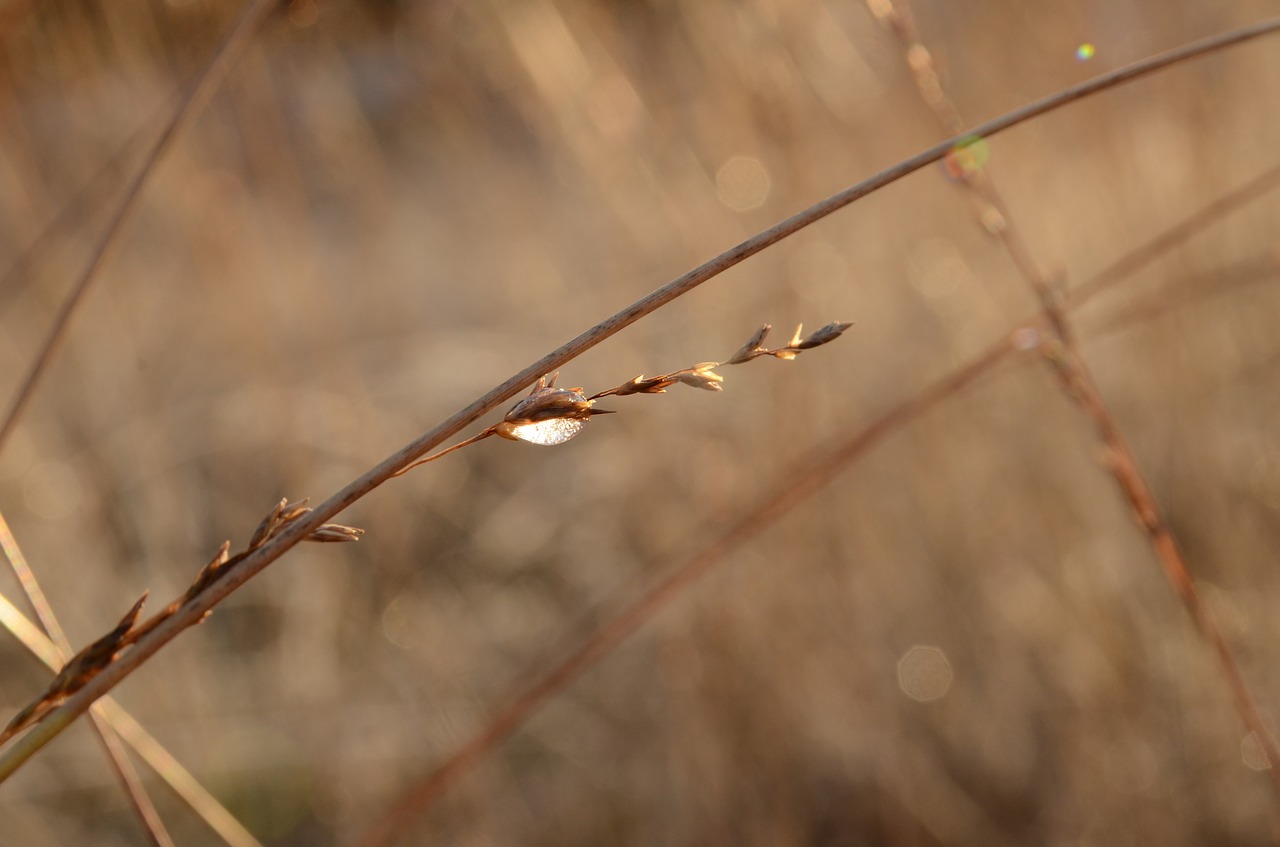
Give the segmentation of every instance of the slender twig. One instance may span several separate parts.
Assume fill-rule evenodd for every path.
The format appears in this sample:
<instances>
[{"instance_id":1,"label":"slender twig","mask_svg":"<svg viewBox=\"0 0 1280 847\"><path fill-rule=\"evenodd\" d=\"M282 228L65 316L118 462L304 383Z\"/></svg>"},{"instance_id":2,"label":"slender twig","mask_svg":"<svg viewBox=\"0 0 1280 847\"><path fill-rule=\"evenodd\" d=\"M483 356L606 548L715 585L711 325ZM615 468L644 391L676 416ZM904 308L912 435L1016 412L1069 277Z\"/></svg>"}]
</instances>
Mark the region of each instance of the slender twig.
<instances>
[{"instance_id":1,"label":"slender twig","mask_svg":"<svg viewBox=\"0 0 1280 847\"><path fill-rule=\"evenodd\" d=\"M0 752L0 781L6 778L62 731L96 699L107 692L182 631L198 622L208 611L325 522L392 477L398 470L429 452L470 423L508 399L542 375L547 374L631 324L742 261L874 191L941 159L962 139L954 138L932 147L876 175L839 192L769 228L659 288L513 375L352 481L261 548L247 555L233 570L163 622L47 716L45 720ZM970 134L991 136L1080 99L1180 62L1280 30L1279 17L1184 46L1130 65L1033 102L973 129Z\"/></svg>"},{"instance_id":2,"label":"slender twig","mask_svg":"<svg viewBox=\"0 0 1280 847\"><path fill-rule=\"evenodd\" d=\"M156 141L144 163L126 190L120 204L80 276L60 308L37 356L29 367L0 424L0 451L4 447L26 404L30 399L66 333L72 317L95 279L110 257L126 225L138 207L143 191L164 155L209 98L235 60L248 45L261 22L279 0L248 0L242 14L180 102L169 123Z\"/></svg>"},{"instance_id":3,"label":"slender twig","mask_svg":"<svg viewBox=\"0 0 1280 847\"><path fill-rule=\"evenodd\" d=\"M560 444L574 437L592 417L614 412L594 407L595 402L606 397L621 397L640 394L663 394L670 387L680 384L711 391L721 391L724 377L714 371L722 362L703 362L686 368L652 377L641 374L620 385L586 396L583 388L558 388L555 384L559 374L545 375L539 379L529 396L509 410L502 421L452 446L409 464L391 475L397 477L469 445L495 435L508 439L546 445ZM762 345L772 328L769 324L762 325L724 365L740 365L764 356L793 361L802 352L827 344L839 337L853 323L834 321L805 337L801 324L787 344L771 349Z\"/></svg>"},{"instance_id":4,"label":"slender twig","mask_svg":"<svg viewBox=\"0 0 1280 847\"><path fill-rule=\"evenodd\" d=\"M1053 333L1043 349L1064 391L1078 404L1093 424L1099 439L1108 449L1108 468L1148 538L1168 580L1178 594L1200 634L1213 651L1226 680L1238 714L1269 760L1267 771L1276 800L1280 800L1280 747L1266 724L1229 645L1196 588L1194 578L1129 445L1126 437L1112 414L1086 364L1063 306L1063 292L1044 277L986 168L964 170L965 184L997 214L979 212L981 219L1001 243L1022 278L1040 301L1043 317ZM964 124L934 68L930 52L919 40L907 0L868 0L868 5L895 33L914 72L921 96L949 135ZM1264 178L1257 191L1265 191L1271 179Z\"/></svg>"},{"instance_id":5,"label":"slender twig","mask_svg":"<svg viewBox=\"0 0 1280 847\"><path fill-rule=\"evenodd\" d=\"M1064 306L1073 310L1080 309L1100 296L1131 277L1189 238L1280 187L1280 163L1277 163L1137 246L1064 293Z\"/></svg>"}]
</instances>

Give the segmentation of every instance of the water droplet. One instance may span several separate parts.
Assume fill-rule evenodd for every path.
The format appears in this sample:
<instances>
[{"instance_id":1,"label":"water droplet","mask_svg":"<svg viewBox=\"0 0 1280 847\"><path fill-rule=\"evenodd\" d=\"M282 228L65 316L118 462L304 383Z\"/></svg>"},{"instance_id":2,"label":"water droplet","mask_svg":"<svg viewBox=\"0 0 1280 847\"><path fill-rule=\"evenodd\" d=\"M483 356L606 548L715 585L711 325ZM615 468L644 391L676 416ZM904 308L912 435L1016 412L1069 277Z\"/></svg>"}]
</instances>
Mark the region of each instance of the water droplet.
<instances>
[{"instance_id":1,"label":"water droplet","mask_svg":"<svg viewBox=\"0 0 1280 847\"><path fill-rule=\"evenodd\" d=\"M510 433L516 438L529 443L547 446L561 444L575 436L585 425L586 419L564 418L553 418L545 420L513 426Z\"/></svg>"}]
</instances>

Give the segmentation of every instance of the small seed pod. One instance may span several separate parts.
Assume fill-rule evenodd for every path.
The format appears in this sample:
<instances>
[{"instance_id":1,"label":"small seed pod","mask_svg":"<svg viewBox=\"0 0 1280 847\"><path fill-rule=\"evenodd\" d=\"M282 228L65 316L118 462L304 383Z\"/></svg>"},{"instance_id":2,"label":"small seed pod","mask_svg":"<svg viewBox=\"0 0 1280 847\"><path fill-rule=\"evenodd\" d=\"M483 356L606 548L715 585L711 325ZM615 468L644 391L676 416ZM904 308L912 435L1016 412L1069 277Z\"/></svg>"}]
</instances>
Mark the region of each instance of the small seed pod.
<instances>
[{"instance_id":1,"label":"small seed pod","mask_svg":"<svg viewBox=\"0 0 1280 847\"><path fill-rule=\"evenodd\" d=\"M562 443L576 435L593 415L610 413L593 407L594 401L586 399L581 388L554 388L556 375L541 378L527 397L515 405L493 429L500 437L541 445L554 445Z\"/></svg>"}]
</instances>

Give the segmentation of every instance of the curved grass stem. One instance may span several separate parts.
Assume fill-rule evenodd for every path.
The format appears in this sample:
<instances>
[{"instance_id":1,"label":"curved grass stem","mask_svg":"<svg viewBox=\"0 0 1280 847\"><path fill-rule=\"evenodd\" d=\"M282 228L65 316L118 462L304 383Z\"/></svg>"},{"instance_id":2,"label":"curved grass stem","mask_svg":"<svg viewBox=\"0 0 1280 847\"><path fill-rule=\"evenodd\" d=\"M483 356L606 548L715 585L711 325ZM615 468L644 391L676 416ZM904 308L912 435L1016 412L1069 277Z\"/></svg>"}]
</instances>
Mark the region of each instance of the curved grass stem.
<instances>
[{"instance_id":1,"label":"curved grass stem","mask_svg":"<svg viewBox=\"0 0 1280 847\"><path fill-rule=\"evenodd\" d=\"M41 723L0 752L0 782L11 775L101 697L184 630L198 622L218 603L334 516L525 387L623 329L739 263L867 195L943 158L963 139L953 137L829 197L763 231L655 290L523 369L444 420L342 488L261 547L246 555L233 570L142 638L55 710ZM1280 30L1280 16L1195 42L1127 66L1036 101L970 130L965 135L991 136L1083 98L1187 60Z\"/></svg>"}]
</instances>

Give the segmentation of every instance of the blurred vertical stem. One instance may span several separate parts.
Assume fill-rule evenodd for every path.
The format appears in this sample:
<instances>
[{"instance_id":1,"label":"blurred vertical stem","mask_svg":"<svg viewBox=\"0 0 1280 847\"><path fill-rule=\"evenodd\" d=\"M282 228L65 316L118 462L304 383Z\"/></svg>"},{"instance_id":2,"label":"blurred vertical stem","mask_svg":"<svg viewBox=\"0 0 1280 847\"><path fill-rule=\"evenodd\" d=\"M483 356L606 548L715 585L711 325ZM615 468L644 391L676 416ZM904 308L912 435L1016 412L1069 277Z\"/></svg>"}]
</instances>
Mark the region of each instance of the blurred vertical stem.
<instances>
[{"instance_id":1,"label":"blurred vertical stem","mask_svg":"<svg viewBox=\"0 0 1280 847\"><path fill-rule=\"evenodd\" d=\"M100 698L184 630L201 620L212 608L326 522L438 445L542 376L554 370L628 326L739 263L867 195L943 158L963 139L953 137L830 196L763 231L653 291L508 378L398 450L329 497L266 544L248 554L233 570L142 638L37 725L0 752L0 783L10 776ZM988 137L1089 96L1181 62L1280 30L1280 16L1204 39L1134 63L1037 100L972 129L971 135Z\"/></svg>"},{"instance_id":2,"label":"blurred vertical stem","mask_svg":"<svg viewBox=\"0 0 1280 847\"><path fill-rule=\"evenodd\" d=\"M57 350L80 303L110 257L126 225L136 211L144 190L161 160L188 124L206 103L231 66L248 45L267 14L281 0L249 0L236 23L193 82L131 183L81 274L55 317L42 345L0 423L0 451L2 451L18 420Z\"/></svg>"},{"instance_id":3,"label":"blurred vertical stem","mask_svg":"<svg viewBox=\"0 0 1280 847\"><path fill-rule=\"evenodd\" d=\"M121 706L110 697L105 697L94 704L91 711L96 729L99 721L108 725L111 732L126 742L187 804L207 824L231 847L262 847L255 837L158 741ZM62 638L58 644L0 594L0 624L53 671L58 671L67 657L73 652ZM22 574L31 572L24 556L2 515L0 515L0 547L21 581L26 579ZM26 592L39 617L43 606L51 616L52 611L37 587L35 592Z\"/></svg>"},{"instance_id":4,"label":"blurred vertical stem","mask_svg":"<svg viewBox=\"0 0 1280 847\"><path fill-rule=\"evenodd\" d=\"M151 150L145 162L126 190L123 198L83 271L59 310L41 348L12 400L0 426L0 447L1 451L58 348L79 305L111 255L126 225L138 207L143 191L164 155L207 101L228 70L249 43L268 12L277 4L279 0L250 0L229 33L193 82ZM103 716L96 709L91 717L95 728L151 842L162 847L173 843L140 781L118 737ZM73 652L35 578L4 526L3 535L7 557L51 641L64 659Z\"/></svg>"},{"instance_id":5,"label":"blurred vertical stem","mask_svg":"<svg viewBox=\"0 0 1280 847\"><path fill-rule=\"evenodd\" d=\"M617 614L573 652L508 701L479 732L404 792L399 802L357 842L360 847L379 847L401 834L454 783L520 727L548 699L609 652L733 550L821 489L822 485L844 471L866 450L871 449L882 437L906 425L960 391L1020 349L1026 349L1032 333L1041 331L1042 320L1031 316L998 343L881 416L785 486L770 489L771 494L724 534L719 541L679 568ZM1280 165L1276 165L1114 261L1082 284L1070 304L1080 307L1202 229L1280 185ZM1122 324L1112 323L1106 329L1115 330Z\"/></svg>"},{"instance_id":6,"label":"blurred vertical stem","mask_svg":"<svg viewBox=\"0 0 1280 847\"><path fill-rule=\"evenodd\" d=\"M104 748L110 764L126 794L144 832L152 844L162 847L172 847L173 842L118 736L96 704L89 712L93 729ZM22 588L44 632L51 642L53 657L60 667L74 652L35 576L2 514L0 514L0 549Z\"/></svg>"},{"instance_id":7,"label":"blurred vertical stem","mask_svg":"<svg viewBox=\"0 0 1280 847\"><path fill-rule=\"evenodd\" d=\"M1001 243L1020 276L1039 300L1050 338L1040 346L1055 372L1064 391L1086 414L1107 451L1106 465L1147 536L1168 580L1184 604L1203 640L1211 647L1226 680L1238 714L1268 758L1267 770L1276 799L1280 802L1280 749L1265 722L1229 645L1201 597L1183 555L1123 433L1102 396L1081 355L1077 340L1063 308L1065 293L1042 275L987 168L961 168L960 178L978 201L978 219ZM932 110L946 134L961 135L965 123L938 76L930 52L919 38L907 0L866 0L870 11L895 33L924 103ZM1263 186L1272 180L1264 173Z\"/></svg>"}]
</instances>

